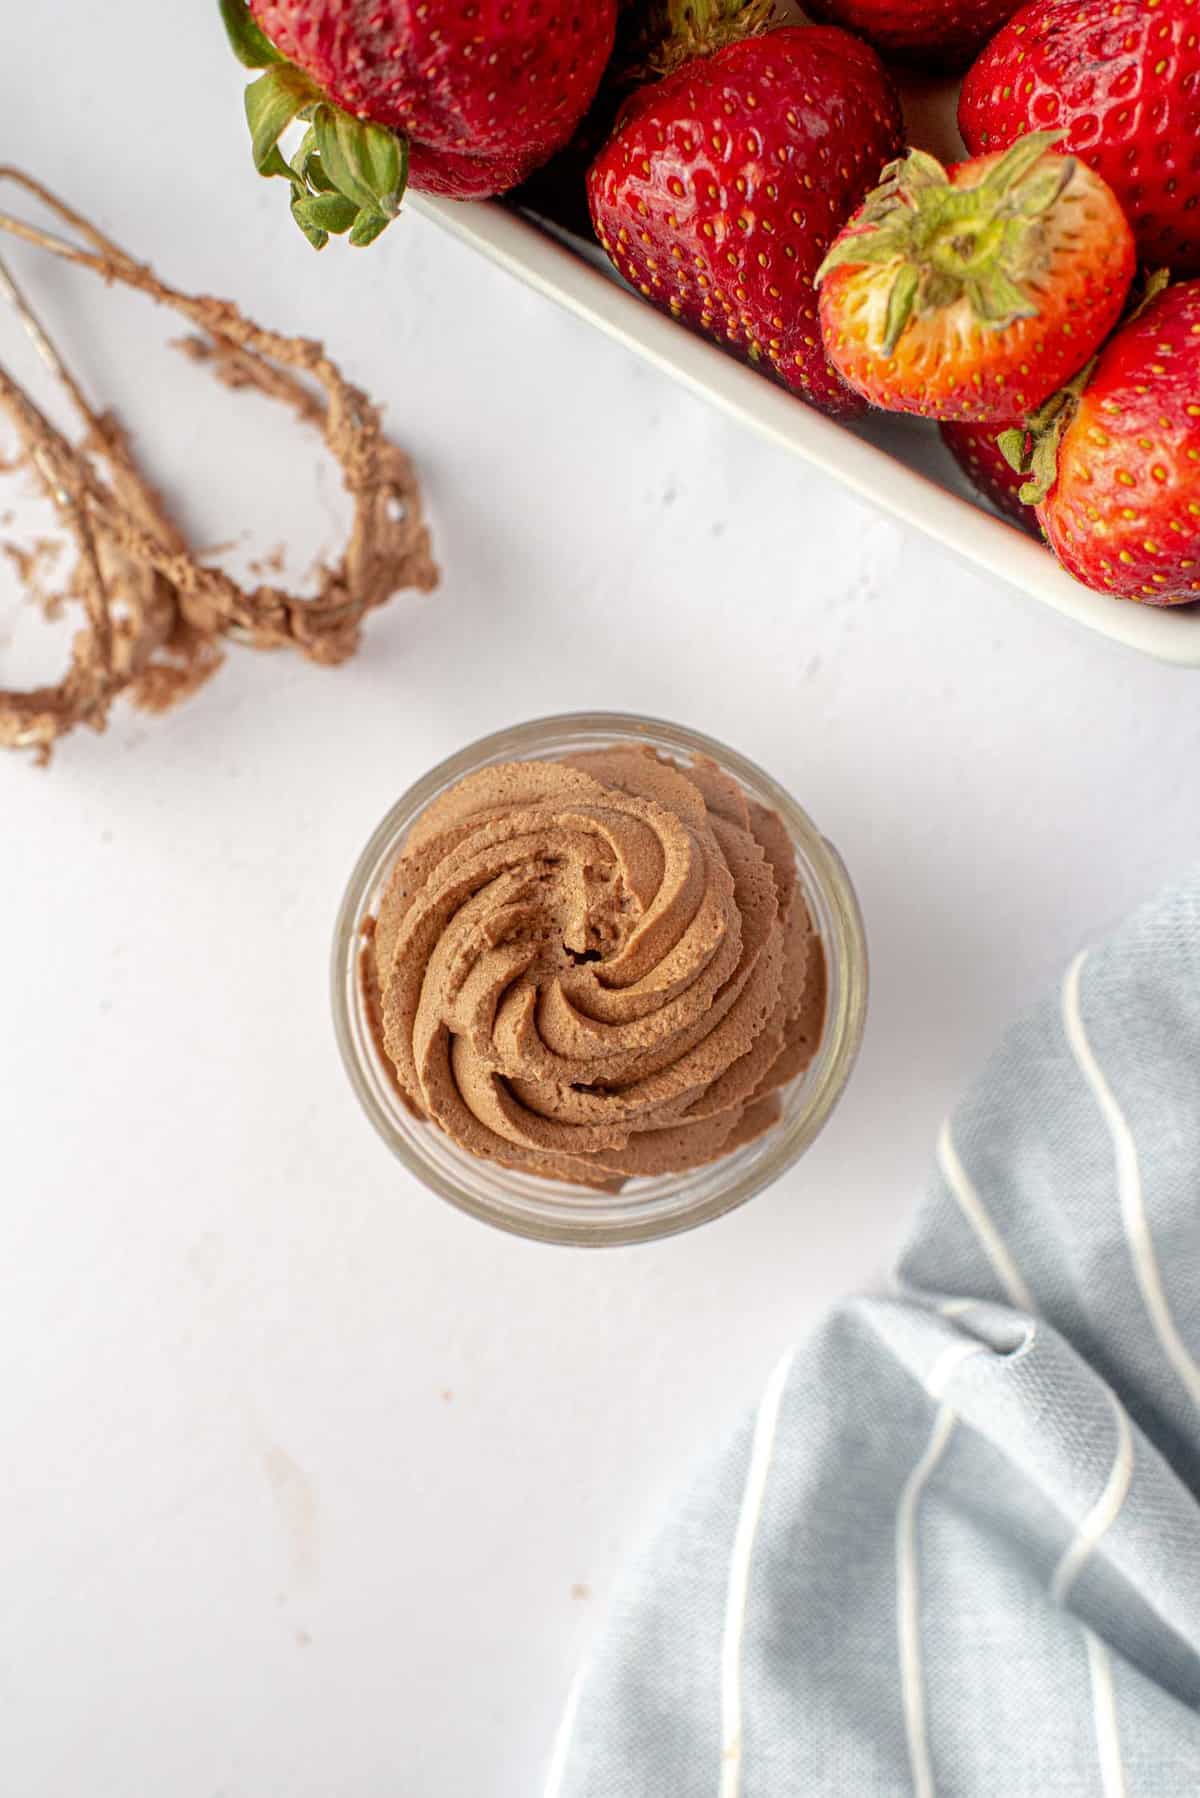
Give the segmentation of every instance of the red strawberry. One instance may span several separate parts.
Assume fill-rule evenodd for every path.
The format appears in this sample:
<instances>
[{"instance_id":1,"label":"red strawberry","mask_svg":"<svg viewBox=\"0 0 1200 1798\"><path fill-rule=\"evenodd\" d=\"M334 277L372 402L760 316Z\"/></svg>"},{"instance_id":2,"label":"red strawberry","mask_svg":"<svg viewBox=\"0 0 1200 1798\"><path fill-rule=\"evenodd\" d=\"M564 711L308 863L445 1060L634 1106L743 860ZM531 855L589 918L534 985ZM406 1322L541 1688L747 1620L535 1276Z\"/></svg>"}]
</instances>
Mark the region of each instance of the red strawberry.
<instances>
[{"instance_id":1,"label":"red strawberry","mask_svg":"<svg viewBox=\"0 0 1200 1798\"><path fill-rule=\"evenodd\" d=\"M1023 0L806 0L806 10L813 16L844 27L863 36L885 56L937 70L960 70L1021 5Z\"/></svg>"},{"instance_id":2,"label":"red strawberry","mask_svg":"<svg viewBox=\"0 0 1200 1798\"><path fill-rule=\"evenodd\" d=\"M1048 134L1031 134L1005 153L959 164L948 171L925 152L913 151L885 172L885 180L841 234L819 270L821 329L830 359L851 386L881 408L939 418L1004 423L1039 404L1086 361L1118 319L1136 267L1131 232L1110 189L1081 162L1052 153Z\"/></svg>"},{"instance_id":3,"label":"red strawberry","mask_svg":"<svg viewBox=\"0 0 1200 1798\"><path fill-rule=\"evenodd\" d=\"M1165 263L1177 272L1200 271L1200 13L1195 0L1033 0L998 34L968 73L960 97L959 125L971 152L1002 149L1027 129L1050 128L1064 132L1064 148L1081 156L1109 183L1131 219L1142 260L1153 266Z\"/></svg>"},{"instance_id":4,"label":"red strawberry","mask_svg":"<svg viewBox=\"0 0 1200 1798\"><path fill-rule=\"evenodd\" d=\"M655 304L771 373L819 408L843 416L862 408L829 367L821 347L812 277L833 236L902 140L897 94L873 50L837 29L784 27L699 55L633 96L588 175L589 204L596 233L620 273Z\"/></svg>"},{"instance_id":5,"label":"red strawberry","mask_svg":"<svg viewBox=\"0 0 1200 1798\"><path fill-rule=\"evenodd\" d=\"M939 427L940 435L953 457L976 489L997 509L1031 535L1040 537L1034 510L1019 497L1026 476L1014 469L999 446L997 426L943 421Z\"/></svg>"},{"instance_id":6,"label":"red strawberry","mask_svg":"<svg viewBox=\"0 0 1200 1798\"><path fill-rule=\"evenodd\" d=\"M1052 548L1065 567L1088 586L1156 606L1182 604L1200 599L1200 280L1163 290L1116 332L1091 368L1074 386L1029 420L1034 443L1026 495L1033 502Z\"/></svg>"},{"instance_id":7,"label":"red strawberry","mask_svg":"<svg viewBox=\"0 0 1200 1798\"><path fill-rule=\"evenodd\" d=\"M350 228L352 241L369 241L395 213L406 179L416 187L457 198L488 197L517 184L569 140L597 88L615 36L616 0L420 0L249 0L220 0L226 25L240 60L266 71L247 91L247 109L259 171L289 179L298 221L313 241ZM280 134L297 115L313 123L298 158L288 165L276 146Z\"/></svg>"}]
</instances>

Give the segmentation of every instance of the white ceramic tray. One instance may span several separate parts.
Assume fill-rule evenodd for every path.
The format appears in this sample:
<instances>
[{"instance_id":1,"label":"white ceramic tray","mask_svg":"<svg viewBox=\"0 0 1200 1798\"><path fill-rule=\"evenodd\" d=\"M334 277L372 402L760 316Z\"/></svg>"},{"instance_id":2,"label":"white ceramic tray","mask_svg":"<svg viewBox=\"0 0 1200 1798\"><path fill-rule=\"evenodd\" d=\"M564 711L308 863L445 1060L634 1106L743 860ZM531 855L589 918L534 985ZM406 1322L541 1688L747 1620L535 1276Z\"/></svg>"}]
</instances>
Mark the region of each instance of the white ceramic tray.
<instances>
[{"instance_id":1,"label":"white ceramic tray","mask_svg":"<svg viewBox=\"0 0 1200 1798\"><path fill-rule=\"evenodd\" d=\"M1200 667L1200 606L1159 609L1094 593L1073 580L1042 547L979 503L931 424L878 414L849 426L829 420L780 387L650 306L615 275L597 248L552 231L496 203L460 203L413 194L410 204L543 294L593 324L763 436L833 476L892 515L921 530L975 564L1097 632L1166 662ZM942 82L918 91L910 82L904 93L910 141L922 142L946 157L963 153L953 125L953 91Z\"/></svg>"}]
</instances>

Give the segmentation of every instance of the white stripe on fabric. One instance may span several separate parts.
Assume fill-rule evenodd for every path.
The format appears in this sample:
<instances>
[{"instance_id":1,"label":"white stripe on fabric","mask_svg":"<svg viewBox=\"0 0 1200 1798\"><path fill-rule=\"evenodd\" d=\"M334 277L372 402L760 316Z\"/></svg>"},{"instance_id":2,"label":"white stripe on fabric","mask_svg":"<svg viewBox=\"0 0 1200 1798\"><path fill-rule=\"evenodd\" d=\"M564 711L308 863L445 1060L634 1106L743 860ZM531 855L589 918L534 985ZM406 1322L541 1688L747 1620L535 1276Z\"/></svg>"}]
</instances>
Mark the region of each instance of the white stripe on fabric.
<instances>
[{"instance_id":1,"label":"white stripe on fabric","mask_svg":"<svg viewBox=\"0 0 1200 1798\"><path fill-rule=\"evenodd\" d=\"M1018 1308L1032 1313L1035 1308L1032 1296L1019 1270L976 1189L958 1157L948 1119L940 1131L937 1148L937 1156L939 1167L954 1197L974 1231L1009 1301Z\"/></svg>"},{"instance_id":2,"label":"white stripe on fabric","mask_svg":"<svg viewBox=\"0 0 1200 1798\"><path fill-rule=\"evenodd\" d=\"M1081 979L1087 951L1076 956L1065 976L1062 993L1062 1013L1066 1037L1079 1067L1096 1100L1110 1132L1116 1164L1118 1194L1124 1229L1143 1303L1164 1354L1194 1402L1200 1407L1200 1368L1177 1331L1163 1286L1146 1213L1137 1150L1130 1128L1093 1053L1081 1015Z\"/></svg>"},{"instance_id":3,"label":"white stripe on fabric","mask_svg":"<svg viewBox=\"0 0 1200 1798\"><path fill-rule=\"evenodd\" d=\"M937 1156L942 1175L975 1233L1011 1304L1030 1313L1036 1311L1031 1292L959 1158L947 1120L939 1136ZM1102 1798L1127 1798L1110 1656L1104 1643L1081 1625L1087 1652ZM1118 1450L1108 1483L1056 1570L1052 1587L1056 1598L1064 1596L1097 1542L1119 1512L1132 1476L1133 1443L1124 1411L1118 1404ZM905 1709L908 1722L914 1798L935 1798L927 1742L923 1682L911 1700L906 1688ZM1084 956L1069 969L1063 1001L1067 1035L1077 1059L1103 1107L1102 1088L1128 1136L1127 1130L1089 1050L1080 1020L1074 1036L1067 999L1074 975L1073 1009L1078 1020L1078 979ZM944 1438L935 1456L930 1454L944 1418L947 1439L955 1417L949 1406L943 1406L925 1461L930 1463L920 1484L927 1478L946 1443ZM920 1765L914 1750L913 1704L918 1710ZM914 1573L912 1631L916 1632L916 1598ZM1090 1061L1096 1079L1089 1075L1084 1058ZM919 1658L919 1638L913 1641ZM920 1465L909 1483L912 1487Z\"/></svg>"},{"instance_id":4,"label":"white stripe on fabric","mask_svg":"<svg viewBox=\"0 0 1200 1798\"><path fill-rule=\"evenodd\" d=\"M952 1407L943 1404L938 1411L927 1447L906 1482L897 1511L895 1545L897 1589L897 1618L902 1696L914 1798L934 1798L935 1789L929 1752L923 1666L921 1653L916 1521L921 1495L948 1444L956 1419Z\"/></svg>"},{"instance_id":5,"label":"white stripe on fabric","mask_svg":"<svg viewBox=\"0 0 1200 1798\"><path fill-rule=\"evenodd\" d=\"M740 1798L743 1745L742 1690L742 1652L753 1549L770 1469L782 1397L795 1352L790 1349L773 1370L760 1399L730 1566L721 1654L721 1741L720 1798Z\"/></svg>"},{"instance_id":6,"label":"white stripe on fabric","mask_svg":"<svg viewBox=\"0 0 1200 1798\"><path fill-rule=\"evenodd\" d=\"M940 1302L937 1308L940 1314L949 1319L960 1316L984 1302L974 1298L955 1298Z\"/></svg>"},{"instance_id":7,"label":"white stripe on fabric","mask_svg":"<svg viewBox=\"0 0 1200 1798\"><path fill-rule=\"evenodd\" d=\"M1061 1558L1051 1583L1051 1595L1061 1603L1101 1539L1117 1518L1129 1492L1134 1466L1134 1444L1131 1426L1123 1406L1110 1394L1117 1430L1117 1447L1109 1477L1099 1497L1080 1523L1072 1542Z\"/></svg>"},{"instance_id":8,"label":"white stripe on fabric","mask_svg":"<svg viewBox=\"0 0 1200 1798\"><path fill-rule=\"evenodd\" d=\"M1089 1630L1084 1629L1091 1683L1094 1725L1097 1745L1102 1798L1128 1798L1122 1759L1111 1658L1106 1645Z\"/></svg>"},{"instance_id":9,"label":"white stripe on fabric","mask_svg":"<svg viewBox=\"0 0 1200 1798\"><path fill-rule=\"evenodd\" d=\"M925 1379L926 1388L932 1396L941 1398L952 1375L964 1361L984 1351L985 1344L975 1339L960 1339L947 1346L936 1359Z\"/></svg>"},{"instance_id":10,"label":"white stripe on fabric","mask_svg":"<svg viewBox=\"0 0 1200 1798\"><path fill-rule=\"evenodd\" d=\"M584 1670L582 1666L577 1672L569 1690L556 1737L550 1765L542 1798L560 1798L566 1771L569 1751L584 1681Z\"/></svg>"}]
</instances>

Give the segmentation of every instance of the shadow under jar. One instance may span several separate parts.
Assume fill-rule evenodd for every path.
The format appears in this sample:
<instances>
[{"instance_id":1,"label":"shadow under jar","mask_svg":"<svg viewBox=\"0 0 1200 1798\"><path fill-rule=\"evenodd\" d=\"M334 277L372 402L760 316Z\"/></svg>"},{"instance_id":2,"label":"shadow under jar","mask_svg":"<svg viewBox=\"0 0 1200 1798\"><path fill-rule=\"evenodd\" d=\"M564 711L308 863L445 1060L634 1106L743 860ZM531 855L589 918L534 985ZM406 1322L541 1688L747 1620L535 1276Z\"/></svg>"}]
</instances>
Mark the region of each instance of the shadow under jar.
<instances>
[{"instance_id":1,"label":"shadow under jar","mask_svg":"<svg viewBox=\"0 0 1200 1798\"><path fill-rule=\"evenodd\" d=\"M404 794L381 822L355 866L337 921L332 970L334 1020L341 1056L366 1114L389 1147L426 1186L474 1216L516 1234L583 1247L627 1243L679 1232L733 1209L776 1178L814 1141L846 1084L862 1038L868 961L858 902L841 859L792 797L752 762L698 732L658 720L602 713L557 716L498 731L440 764ZM557 807L563 840L543 841L529 824Z\"/></svg>"}]
</instances>

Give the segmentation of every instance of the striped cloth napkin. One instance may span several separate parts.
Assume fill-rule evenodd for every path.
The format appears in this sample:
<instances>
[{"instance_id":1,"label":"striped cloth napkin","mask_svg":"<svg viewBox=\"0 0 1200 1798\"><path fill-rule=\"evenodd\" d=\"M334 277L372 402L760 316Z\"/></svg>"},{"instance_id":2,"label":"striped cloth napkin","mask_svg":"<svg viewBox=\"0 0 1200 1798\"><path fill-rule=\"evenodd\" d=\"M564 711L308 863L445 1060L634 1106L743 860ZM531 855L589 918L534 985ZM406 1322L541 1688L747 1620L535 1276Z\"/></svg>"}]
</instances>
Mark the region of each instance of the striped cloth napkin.
<instances>
[{"instance_id":1,"label":"striped cloth napkin","mask_svg":"<svg viewBox=\"0 0 1200 1798\"><path fill-rule=\"evenodd\" d=\"M1016 1027L940 1139L932 1190L899 1265L894 1296L843 1302L813 1340L773 1369L754 1414L701 1472L617 1601L598 1649L576 1683L554 1754L545 1798L1184 1798L1200 1792L1200 871L1133 917L1108 943L1075 959L1055 996Z\"/></svg>"}]
</instances>

